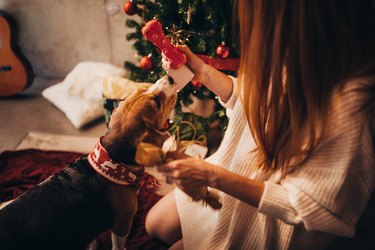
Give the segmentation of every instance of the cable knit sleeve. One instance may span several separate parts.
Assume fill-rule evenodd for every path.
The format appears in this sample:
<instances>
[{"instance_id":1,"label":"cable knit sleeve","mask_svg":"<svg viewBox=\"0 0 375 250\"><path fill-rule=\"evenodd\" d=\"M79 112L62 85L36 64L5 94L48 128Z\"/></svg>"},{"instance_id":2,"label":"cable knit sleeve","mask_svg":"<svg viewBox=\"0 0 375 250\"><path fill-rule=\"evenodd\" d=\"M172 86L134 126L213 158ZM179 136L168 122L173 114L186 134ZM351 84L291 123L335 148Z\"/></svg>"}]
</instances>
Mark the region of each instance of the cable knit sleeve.
<instances>
[{"instance_id":1,"label":"cable knit sleeve","mask_svg":"<svg viewBox=\"0 0 375 250\"><path fill-rule=\"evenodd\" d=\"M358 111L363 102L362 92L349 91L336 98L328 122L328 127L321 142L305 164L296 170L289 173L285 178L278 182L270 180L265 183L265 188L258 208L260 212L281 220L289 224L302 226L307 230L320 231L340 236L351 237L355 234L355 225L359 217L366 207L375 185L375 170L374 151L372 141L372 132L369 123L369 118L364 112Z\"/></svg>"},{"instance_id":2,"label":"cable knit sleeve","mask_svg":"<svg viewBox=\"0 0 375 250\"><path fill-rule=\"evenodd\" d=\"M232 93L228 101L226 102L225 102L219 98L219 102L222 103L220 104L226 108L227 115L230 119L231 113L236 103L238 98L237 87L238 87L237 85L238 79L232 76L228 75L232 80L233 84L233 88Z\"/></svg>"}]
</instances>

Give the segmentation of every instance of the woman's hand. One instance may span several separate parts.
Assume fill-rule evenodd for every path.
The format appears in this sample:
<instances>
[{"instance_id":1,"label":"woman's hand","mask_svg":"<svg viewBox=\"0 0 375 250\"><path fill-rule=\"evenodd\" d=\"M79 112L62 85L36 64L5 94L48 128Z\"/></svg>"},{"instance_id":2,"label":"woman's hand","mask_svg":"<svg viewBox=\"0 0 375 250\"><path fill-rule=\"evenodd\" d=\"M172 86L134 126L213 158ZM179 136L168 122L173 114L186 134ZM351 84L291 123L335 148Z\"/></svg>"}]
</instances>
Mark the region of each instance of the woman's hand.
<instances>
[{"instance_id":1,"label":"woman's hand","mask_svg":"<svg viewBox=\"0 0 375 250\"><path fill-rule=\"evenodd\" d=\"M199 183L200 185L204 185L208 186L210 183L210 181L213 177L215 171L214 170L215 166L213 166L205 161L193 158L188 158L184 159L176 160L157 166L157 170L160 172L171 181L172 181L178 185L190 185L193 183Z\"/></svg>"},{"instance_id":2,"label":"woman's hand","mask_svg":"<svg viewBox=\"0 0 375 250\"><path fill-rule=\"evenodd\" d=\"M161 165L157 166L157 170L167 177L168 180L177 184L178 187L184 191L187 190L198 189L204 186L213 186L217 178L216 174L218 173L219 167L199 159L191 158L187 158L185 159L177 160Z\"/></svg>"},{"instance_id":3,"label":"woman's hand","mask_svg":"<svg viewBox=\"0 0 375 250\"><path fill-rule=\"evenodd\" d=\"M185 159L177 160L158 166L157 165L157 170L165 176L171 181L177 184L180 189L192 197L199 193L204 188L208 186L221 191L255 207L258 207L264 188L264 182L251 179L247 177L236 174L221 167L214 165L203 160L192 158L187 158Z\"/></svg>"},{"instance_id":4,"label":"woman's hand","mask_svg":"<svg viewBox=\"0 0 375 250\"><path fill-rule=\"evenodd\" d=\"M204 85L218 96L219 96L221 100L225 102L229 100L233 90L233 84L232 79L222 72L217 70L211 66L206 64L185 45L177 45L176 47L187 56L187 60L186 65L195 75L192 80L200 82L204 84ZM168 70L171 66L163 54L162 55L162 65L164 69Z\"/></svg>"},{"instance_id":5,"label":"woman's hand","mask_svg":"<svg viewBox=\"0 0 375 250\"><path fill-rule=\"evenodd\" d=\"M208 65L206 64L197 56L190 50L188 46L184 45L176 45L177 49L184 53L187 57L187 59L186 66L193 72L195 76L192 80L194 81L198 81L204 83L207 81L207 67ZM165 70L169 70L171 67L171 63L166 59L164 54L162 52L162 66Z\"/></svg>"}]
</instances>

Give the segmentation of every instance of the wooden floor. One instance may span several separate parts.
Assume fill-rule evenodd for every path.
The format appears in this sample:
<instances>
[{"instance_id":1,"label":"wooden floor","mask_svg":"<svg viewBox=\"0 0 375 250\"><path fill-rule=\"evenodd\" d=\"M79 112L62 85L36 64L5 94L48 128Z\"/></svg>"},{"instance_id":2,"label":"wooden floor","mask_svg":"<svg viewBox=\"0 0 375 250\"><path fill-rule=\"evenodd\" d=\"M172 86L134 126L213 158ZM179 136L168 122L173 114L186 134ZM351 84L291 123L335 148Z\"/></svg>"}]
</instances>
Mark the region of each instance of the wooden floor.
<instances>
[{"instance_id":1,"label":"wooden floor","mask_svg":"<svg viewBox=\"0 0 375 250\"><path fill-rule=\"evenodd\" d=\"M18 144L29 132L33 131L66 135L73 135L92 136L99 137L105 133L106 129L104 118L98 120L88 125L84 128L79 130L74 127L66 117L63 112L59 110L41 95L42 90L61 81L61 79L52 79L37 77L34 81L32 85L28 90L17 96L6 98L0 98L0 127L1 131L0 138L0 152L14 149Z\"/></svg>"}]
</instances>

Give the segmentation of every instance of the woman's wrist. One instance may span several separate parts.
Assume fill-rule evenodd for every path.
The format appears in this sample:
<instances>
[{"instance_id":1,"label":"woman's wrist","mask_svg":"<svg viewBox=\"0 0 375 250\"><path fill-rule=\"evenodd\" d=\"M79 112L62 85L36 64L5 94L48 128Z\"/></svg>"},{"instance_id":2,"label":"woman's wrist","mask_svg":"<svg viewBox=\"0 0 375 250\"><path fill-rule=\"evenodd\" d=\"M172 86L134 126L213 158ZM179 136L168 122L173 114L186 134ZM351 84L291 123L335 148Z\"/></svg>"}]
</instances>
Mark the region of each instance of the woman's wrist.
<instances>
[{"instance_id":1,"label":"woman's wrist","mask_svg":"<svg viewBox=\"0 0 375 250\"><path fill-rule=\"evenodd\" d=\"M255 180L239 175L228 170L212 164L210 164L209 169L208 183L207 186L221 191L255 207L258 207L264 188L264 182Z\"/></svg>"},{"instance_id":2,"label":"woman's wrist","mask_svg":"<svg viewBox=\"0 0 375 250\"><path fill-rule=\"evenodd\" d=\"M229 100L229 99L232 94L233 88L233 80L227 75L211 66L206 64L204 70L204 77L205 81L203 83L206 87L216 94L221 100L225 102Z\"/></svg>"},{"instance_id":3,"label":"woman's wrist","mask_svg":"<svg viewBox=\"0 0 375 250\"><path fill-rule=\"evenodd\" d=\"M204 75L203 73L204 77L204 82L203 82L207 88L208 87L210 86L214 83L212 83L212 78L213 70L217 70L215 69L211 66L207 64L204 63L203 69Z\"/></svg>"},{"instance_id":4,"label":"woman's wrist","mask_svg":"<svg viewBox=\"0 0 375 250\"><path fill-rule=\"evenodd\" d=\"M208 186L217 189L219 189L221 180L222 180L224 175L225 175L226 170L220 167L215 165L211 165L211 169L208 178Z\"/></svg>"}]
</instances>

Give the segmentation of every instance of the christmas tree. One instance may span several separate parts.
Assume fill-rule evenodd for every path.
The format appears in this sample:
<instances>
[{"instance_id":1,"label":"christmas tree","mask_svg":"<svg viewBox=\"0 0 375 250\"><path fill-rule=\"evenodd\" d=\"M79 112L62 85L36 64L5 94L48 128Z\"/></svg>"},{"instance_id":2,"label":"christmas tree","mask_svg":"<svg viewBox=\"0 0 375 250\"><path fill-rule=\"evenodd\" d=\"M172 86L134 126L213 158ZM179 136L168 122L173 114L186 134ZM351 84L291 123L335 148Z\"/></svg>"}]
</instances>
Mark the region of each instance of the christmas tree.
<instances>
[{"instance_id":1,"label":"christmas tree","mask_svg":"<svg viewBox=\"0 0 375 250\"><path fill-rule=\"evenodd\" d=\"M187 45L196 54L201 55L203 60L227 74L234 75L238 61L230 58L238 58L236 47L232 40L232 1L212 0L128 0L124 5L124 11L129 15L138 14L141 18L141 23L131 19L126 20L126 26L133 28L134 32L128 33L126 37L128 41L134 41L134 47L138 54L140 59L139 65L129 62L125 62L125 66L129 71L131 80L139 82L154 82L166 74L161 65L161 56L157 48L142 36L141 29L148 20L156 19L161 22L166 35L174 45ZM224 108L218 102L218 97L206 88L202 83L193 81L179 92L173 120L166 125L171 132L178 135L180 140L199 140L203 138L207 138L208 147L216 148L227 126L227 119ZM189 109L193 102L204 103L205 108L212 107L208 114L203 115Z\"/></svg>"}]
</instances>

